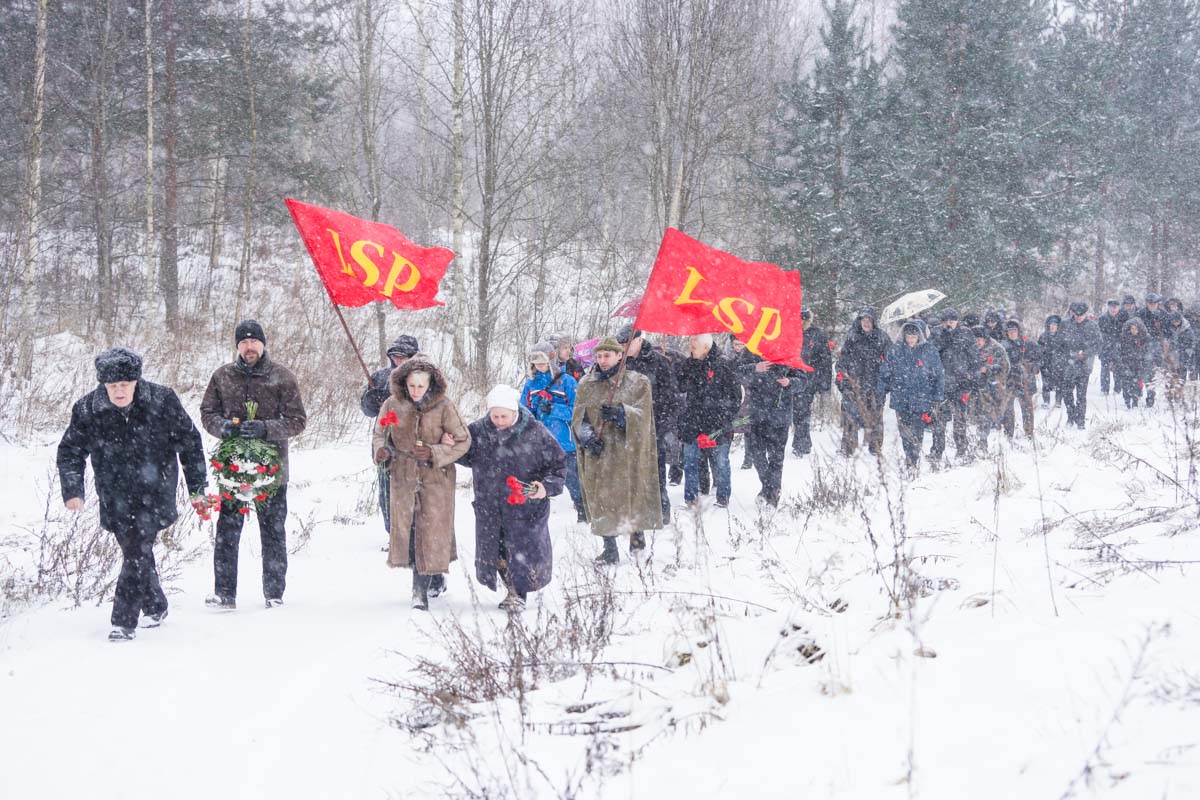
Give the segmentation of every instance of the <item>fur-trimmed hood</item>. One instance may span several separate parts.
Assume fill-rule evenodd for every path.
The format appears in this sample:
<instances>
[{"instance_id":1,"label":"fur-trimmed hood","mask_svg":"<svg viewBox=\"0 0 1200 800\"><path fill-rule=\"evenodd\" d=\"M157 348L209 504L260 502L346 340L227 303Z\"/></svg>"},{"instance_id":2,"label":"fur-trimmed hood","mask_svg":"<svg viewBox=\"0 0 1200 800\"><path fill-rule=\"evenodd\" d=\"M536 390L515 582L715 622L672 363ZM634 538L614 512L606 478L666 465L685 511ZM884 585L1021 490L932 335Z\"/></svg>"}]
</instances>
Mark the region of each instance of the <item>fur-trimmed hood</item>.
<instances>
[{"instance_id":1,"label":"fur-trimmed hood","mask_svg":"<svg viewBox=\"0 0 1200 800\"><path fill-rule=\"evenodd\" d=\"M429 408L446 396L447 382L440 370L431 362L418 357L414 357L392 371L389 381L392 396L398 401L412 403L423 408ZM408 394L406 383L408 376L415 372L427 372L430 376L430 388L419 404L415 403Z\"/></svg>"}]
</instances>

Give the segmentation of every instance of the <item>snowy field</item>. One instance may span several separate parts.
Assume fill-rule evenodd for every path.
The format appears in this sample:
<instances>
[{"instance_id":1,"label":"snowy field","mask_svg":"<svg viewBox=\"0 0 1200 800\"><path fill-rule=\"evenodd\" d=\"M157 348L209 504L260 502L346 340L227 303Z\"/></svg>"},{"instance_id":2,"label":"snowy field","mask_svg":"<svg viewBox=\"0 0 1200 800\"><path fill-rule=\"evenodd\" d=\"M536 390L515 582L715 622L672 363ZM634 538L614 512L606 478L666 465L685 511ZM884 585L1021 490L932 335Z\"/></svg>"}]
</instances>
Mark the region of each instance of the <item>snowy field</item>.
<instances>
[{"instance_id":1,"label":"snowy field","mask_svg":"<svg viewBox=\"0 0 1200 800\"><path fill-rule=\"evenodd\" d=\"M457 525L459 556L446 594L427 613L409 610L409 573L386 569L366 443L293 451L287 606L268 612L260 603L257 528L251 521L243 534L239 610L224 614L203 607L211 585L211 526L190 525L192 546L203 550L169 582L170 617L126 645L106 642L110 605L59 600L13 606L0 625L0 784L9 798L390 798L454 796L536 798L1193 798L1200 797L1200 643L1198 430L1165 405L1129 412L1093 391L1088 431L1065 430L1062 410L1039 411L1037 456L1028 442L992 443L992 457L902 481L892 466L882 475L865 452L849 462L836 454L837 428L827 422L814 432L815 453L787 461L782 508L764 515L754 504L758 481L734 451L734 496L729 510L683 511L682 487L671 487L675 525L651 537L651 559L611 569L590 564L599 547L563 497L554 504L555 581L511 627L494 594L474 584L469 471L461 470ZM29 578L46 509L47 479L57 438L47 435L41 446L4 446L0 478L0 570ZM899 449L890 413L887 463L896 463ZM61 525L56 485L48 526Z\"/></svg>"}]
</instances>

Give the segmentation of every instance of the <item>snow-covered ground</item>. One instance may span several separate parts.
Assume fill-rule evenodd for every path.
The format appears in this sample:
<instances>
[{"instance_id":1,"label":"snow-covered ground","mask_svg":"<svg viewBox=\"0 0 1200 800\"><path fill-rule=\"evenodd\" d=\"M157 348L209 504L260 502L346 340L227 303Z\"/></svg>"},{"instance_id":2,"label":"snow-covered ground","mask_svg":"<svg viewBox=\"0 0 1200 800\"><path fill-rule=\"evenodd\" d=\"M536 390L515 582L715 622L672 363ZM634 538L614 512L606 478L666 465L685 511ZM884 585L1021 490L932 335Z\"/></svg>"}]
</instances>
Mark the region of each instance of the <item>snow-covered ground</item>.
<instances>
[{"instance_id":1,"label":"snow-covered ground","mask_svg":"<svg viewBox=\"0 0 1200 800\"><path fill-rule=\"evenodd\" d=\"M122 645L107 643L109 604L34 603L0 623L0 786L13 798L382 798L415 796L869 798L1200 797L1200 609L1196 584L1200 491L1187 441L1199 433L1165 407L1129 412L1096 392L1086 432L1067 431L1060 411L1039 412L1039 451L1020 438L996 457L921 475L906 485L890 466L883 481L872 458L837 456L835 425L818 429L814 456L786 463L784 507L765 516L754 504L758 482L734 454L734 498L729 511L683 512L681 487L672 487L676 524L653 537L650 563L599 571L590 563L599 546L561 497L552 516L556 580L512 627L492 593L473 584L469 471L463 471L457 522L460 561L430 614L409 610L409 576L384 566L382 526L371 499L373 473L364 443L294 450L290 538L310 524L311 538L291 559L285 608L267 611L260 604L257 529L251 521L243 536L239 609L231 614L205 609L212 569L209 546L168 585L172 609L165 625ZM0 472L0 568L29 570L32 534L42 526L53 443L5 447ZM888 464L899 451L889 413Z\"/></svg>"}]
</instances>

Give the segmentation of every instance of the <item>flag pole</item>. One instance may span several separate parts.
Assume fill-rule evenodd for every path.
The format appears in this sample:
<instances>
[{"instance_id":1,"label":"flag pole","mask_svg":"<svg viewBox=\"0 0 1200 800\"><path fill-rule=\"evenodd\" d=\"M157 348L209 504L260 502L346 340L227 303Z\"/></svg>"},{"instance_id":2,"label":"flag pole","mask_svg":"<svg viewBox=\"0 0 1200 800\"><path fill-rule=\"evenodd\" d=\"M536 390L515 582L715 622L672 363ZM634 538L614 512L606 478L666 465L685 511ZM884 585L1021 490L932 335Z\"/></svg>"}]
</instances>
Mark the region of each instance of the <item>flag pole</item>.
<instances>
[{"instance_id":1,"label":"flag pole","mask_svg":"<svg viewBox=\"0 0 1200 800\"><path fill-rule=\"evenodd\" d=\"M326 286L332 305L352 347L355 355L363 370L369 385L373 377L362 356L360 350L338 305L333 299L332 295L329 291L328 286Z\"/></svg>"}]
</instances>

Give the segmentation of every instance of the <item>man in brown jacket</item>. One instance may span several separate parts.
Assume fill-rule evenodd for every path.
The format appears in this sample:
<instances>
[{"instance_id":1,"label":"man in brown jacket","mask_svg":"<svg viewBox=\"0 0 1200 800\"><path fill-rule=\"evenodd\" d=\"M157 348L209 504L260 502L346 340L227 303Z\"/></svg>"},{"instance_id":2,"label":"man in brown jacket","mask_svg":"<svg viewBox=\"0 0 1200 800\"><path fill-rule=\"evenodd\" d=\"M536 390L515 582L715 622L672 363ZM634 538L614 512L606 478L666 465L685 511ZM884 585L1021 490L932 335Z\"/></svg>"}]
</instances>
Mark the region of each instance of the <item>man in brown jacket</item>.
<instances>
[{"instance_id":1,"label":"man in brown jacket","mask_svg":"<svg viewBox=\"0 0 1200 800\"><path fill-rule=\"evenodd\" d=\"M262 544L263 588L267 608L282 605L287 566L285 523L287 514L288 439L300 434L306 426L306 414L295 377L290 370L270 359L266 352L266 337L261 325L254 319L238 323L235 334L238 356L233 363L218 367L210 380L201 405L202 426L212 435L221 439L237 436L249 439L263 439L277 447L280 455L279 489L272 497L256 506ZM222 507L218 519L214 554L215 592L205 601L208 606L230 610L236 608L238 551L244 515ZM257 403L256 419L248 420L247 402Z\"/></svg>"}]
</instances>

